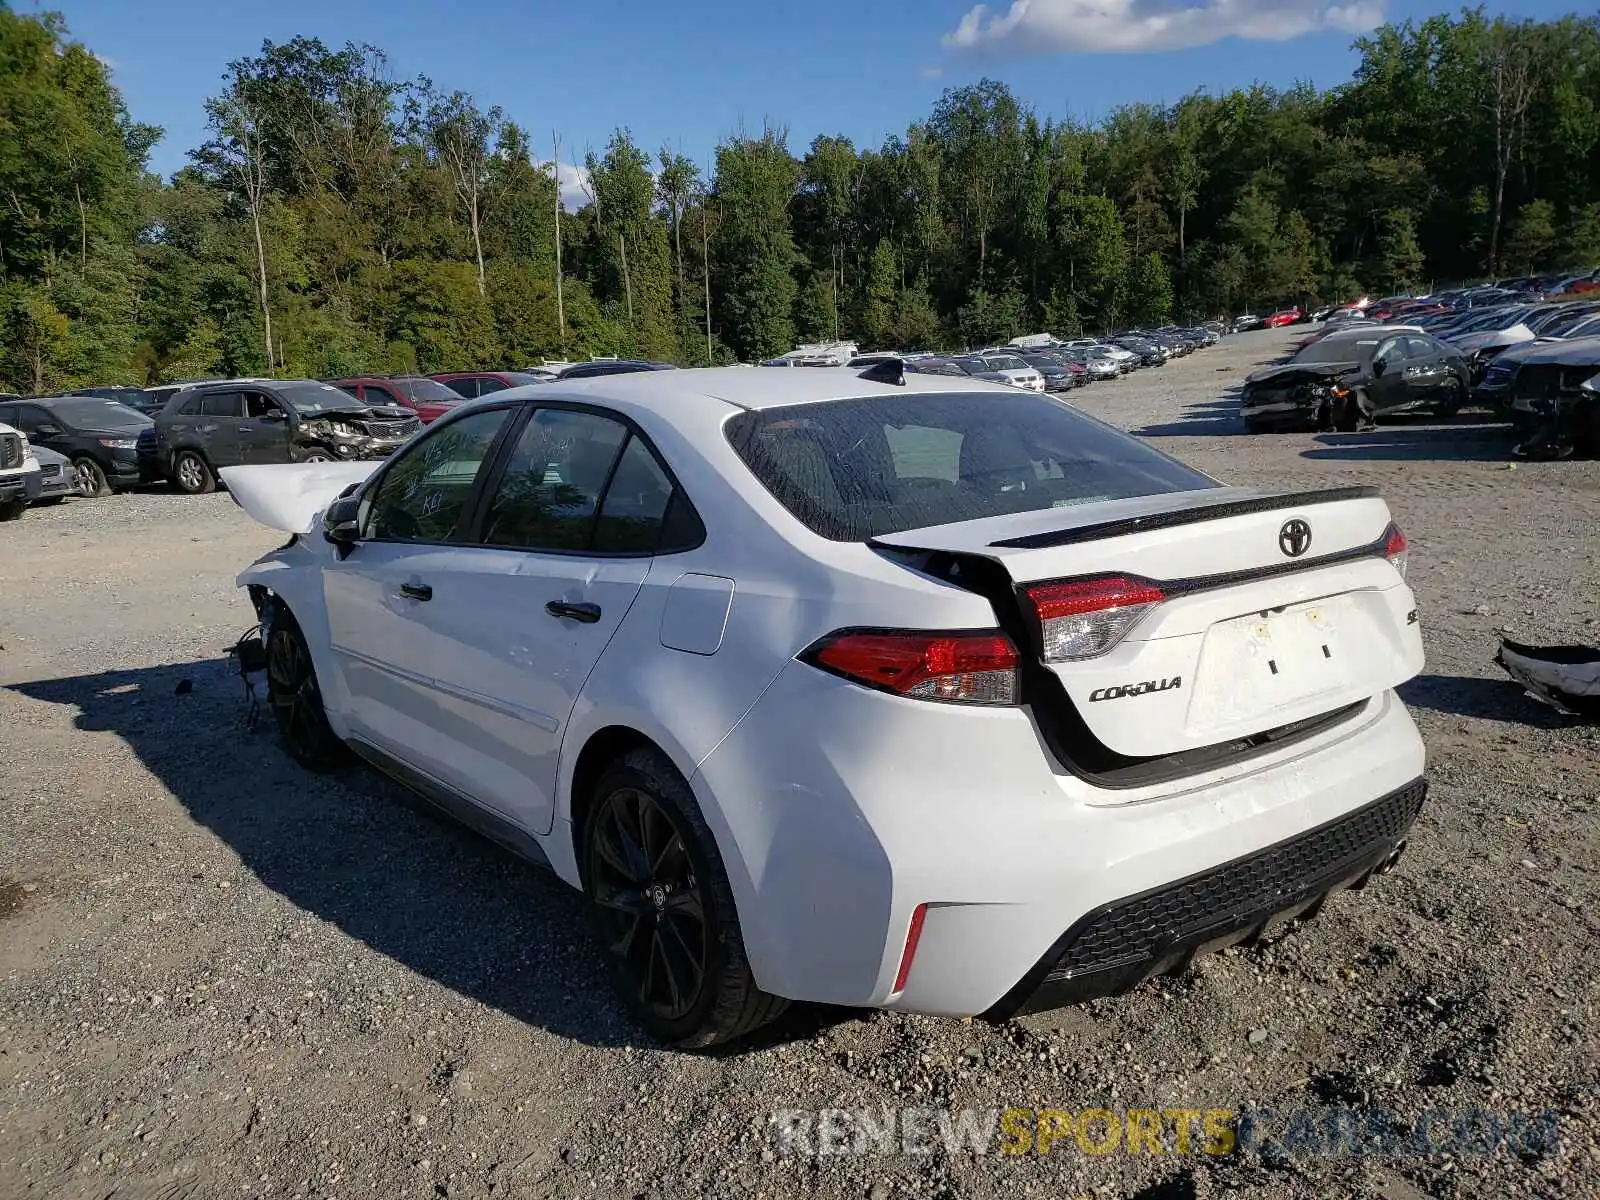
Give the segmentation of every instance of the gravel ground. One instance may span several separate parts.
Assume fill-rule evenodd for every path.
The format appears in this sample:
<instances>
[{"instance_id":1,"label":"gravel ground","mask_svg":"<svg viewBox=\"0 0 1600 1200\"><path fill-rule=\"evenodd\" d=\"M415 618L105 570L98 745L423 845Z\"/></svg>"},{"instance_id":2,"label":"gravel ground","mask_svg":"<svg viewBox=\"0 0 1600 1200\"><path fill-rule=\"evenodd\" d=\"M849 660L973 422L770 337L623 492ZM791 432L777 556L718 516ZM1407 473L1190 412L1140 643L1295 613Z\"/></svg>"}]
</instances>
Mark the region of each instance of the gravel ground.
<instances>
[{"instance_id":1,"label":"gravel ground","mask_svg":"<svg viewBox=\"0 0 1600 1200\"><path fill-rule=\"evenodd\" d=\"M1405 693L1430 745L1434 791L1399 870L1265 947L1223 953L1128 996L1001 1025L799 1008L758 1044L699 1058L645 1045L609 997L573 894L474 836L429 815L371 773L316 779L293 767L266 727L247 728L242 692L219 655L251 621L233 573L279 539L245 520L227 498L144 493L32 512L0 535L0 1197L786 1196L891 1197L1479 1197L1599 1195L1596 894L1600 737L1527 701L1490 663L1501 629L1535 640L1600 640L1600 463L1506 465L1507 436L1467 414L1447 426L1395 425L1369 435L1244 436L1234 411L1238 380L1288 342L1273 333L1233 337L1217 348L1076 394L1081 405L1228 481L1286 487L1377 483L1409 535L1430 661ZM1250 1152L1211 1157L1164 1135L1165 1153L1087 1155L1070 1135L1047 1153L817 1153L774 1139L774 1111L880 1107L1225 1110L1257 1115ZM1435 1113L1434 1142L1457 1133L1453 1152L1318 1153L1281 1123L1290 1109L1318 1116ZM1487 1152L1458 1113L1533 1113L1541 1134Z\"/></svg>"}]
</instances>

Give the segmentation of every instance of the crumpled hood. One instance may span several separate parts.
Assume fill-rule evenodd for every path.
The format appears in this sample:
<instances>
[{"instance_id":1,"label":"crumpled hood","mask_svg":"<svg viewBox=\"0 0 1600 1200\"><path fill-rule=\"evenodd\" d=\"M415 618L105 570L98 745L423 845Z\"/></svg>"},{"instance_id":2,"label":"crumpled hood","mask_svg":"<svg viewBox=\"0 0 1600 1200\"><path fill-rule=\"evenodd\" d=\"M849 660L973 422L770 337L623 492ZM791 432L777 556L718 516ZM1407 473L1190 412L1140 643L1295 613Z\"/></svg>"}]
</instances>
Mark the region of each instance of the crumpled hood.
<instances>
[{"instance_id":1,"label":"crumpled hood","mask_svg":"<svg viewBox=\"0 0 1600 1200\"><path fill-rule=\"evenodd\" d=\"M235 502L259 523L287 533L302 534L311 532L318 514L348 486L366 480L381 464L381 459L348 462L258 465L221 468L219 473Z\"/></svg>"},{"instance_id":2,"label":"crumpled hood","mask_svg":"<svg viewBox=\"0 0 1600 1200\"><path fill-rule=\"evenodd\" d=\"M1288 364L1265 368L1251 373L1245 381L1248 386L1257 386L1268 383L1284 385L1336 378L1360 371L1363 365L1356 360L1347 362Z\"/></svg>"}]
</instances>

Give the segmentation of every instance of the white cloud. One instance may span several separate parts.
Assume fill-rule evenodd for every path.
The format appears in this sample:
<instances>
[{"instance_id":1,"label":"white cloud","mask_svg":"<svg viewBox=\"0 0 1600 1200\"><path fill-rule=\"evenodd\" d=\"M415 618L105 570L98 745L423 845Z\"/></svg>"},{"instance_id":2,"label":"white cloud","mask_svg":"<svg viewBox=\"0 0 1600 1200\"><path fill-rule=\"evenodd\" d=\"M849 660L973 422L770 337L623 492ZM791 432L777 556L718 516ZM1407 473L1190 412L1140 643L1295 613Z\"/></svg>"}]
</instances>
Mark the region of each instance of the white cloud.
<instances>
[{"instance_id":1,"label":"white cloud","mask_svg":"<svg viewBox=\"0 0 1600 1200\"><path fill-rule=\"evenodd\" d=\"M1116 53L1163 51L1201 46L1232 37L1258 41L1280 42L1317 32L1361 33L1383 22L1383 0L1038 0L1014 0L1003 14L979 3L965 14L956 29L941 40L948 49L983 53L999 49L1026 54L1081 52Z\"/></svg>"},{"instance_id":2,"label":"white cloud","mask_svg":"<svg viewBox=\"0 0 1600 1200\"><path fill-rule=\"evenodd\" d=\"M558 184L563 208L569 211L575 211L592 201L588 185L588 170L581 164L561 161L558 168ZM543 160L539 165L547 168L550 164L550 160Z\"/></svg>"}]
</instances>

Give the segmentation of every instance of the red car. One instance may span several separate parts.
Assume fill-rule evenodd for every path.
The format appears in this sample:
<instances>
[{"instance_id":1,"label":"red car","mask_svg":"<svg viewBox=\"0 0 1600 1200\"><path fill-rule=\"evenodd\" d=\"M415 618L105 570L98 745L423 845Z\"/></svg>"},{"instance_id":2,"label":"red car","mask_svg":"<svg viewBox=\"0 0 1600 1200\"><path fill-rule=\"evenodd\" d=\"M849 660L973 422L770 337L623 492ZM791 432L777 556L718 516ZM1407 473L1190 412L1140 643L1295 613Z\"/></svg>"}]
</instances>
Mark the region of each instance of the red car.
<instances>
[{"instance_id":1,"label":"red car","mask_svg":"<svg viewBox=\"0 0 1600 1200\"><path fill-rule=\"evenodd\" d=\"M430 378L418 376L379 376L375 377L354 377L332 381L335 385L367 404L399 405L414 411L423 425L429 424L464 401L462 396L448 387Z\"/></svg>"},{"instance_id":2,"label":"red car","mask_svg":"<svg viewBox=\"0 0 1600 1200\"><path fill-rule=\"evenodd\" d=\"M1301 320L1303 315L1299 307L1293 307L1288 309L1280 310L1267 317L1264 323L1265 328L1277 328L1295 323Z\"/></svg>"},{"instance_id":3,"label":"red car","mask_svg":"<svg viewBox=\"0 0 1600 1200\"><path fill-rule=\"evenodd\" d=\"M548 382L548 377L525 372L511 371L482 371L478 372L457 372L433 374L431 378L453 390L460 397L469 399L514 387Z\"/></svg>"}]
</instances>

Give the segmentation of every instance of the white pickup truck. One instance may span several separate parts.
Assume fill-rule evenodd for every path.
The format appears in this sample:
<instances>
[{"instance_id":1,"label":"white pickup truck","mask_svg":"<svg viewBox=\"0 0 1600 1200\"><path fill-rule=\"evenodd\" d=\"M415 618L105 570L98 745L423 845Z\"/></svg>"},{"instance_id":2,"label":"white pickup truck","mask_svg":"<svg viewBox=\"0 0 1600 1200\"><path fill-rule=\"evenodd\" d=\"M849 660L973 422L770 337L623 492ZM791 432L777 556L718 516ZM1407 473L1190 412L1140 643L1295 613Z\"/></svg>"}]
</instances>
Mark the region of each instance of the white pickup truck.
<instances>
[{"instance_id":1,"label":"white pickup truck","mask_svg":"<svg viewBox=\"0 0 1600 1200\"><path fill-rule=\"evenodd\" d=\"M42 486L41 470L25 435L11 426L0 423L0 522L9 521L20 517L30 502L39 498Z\"/></svg>"}]
</instances>

